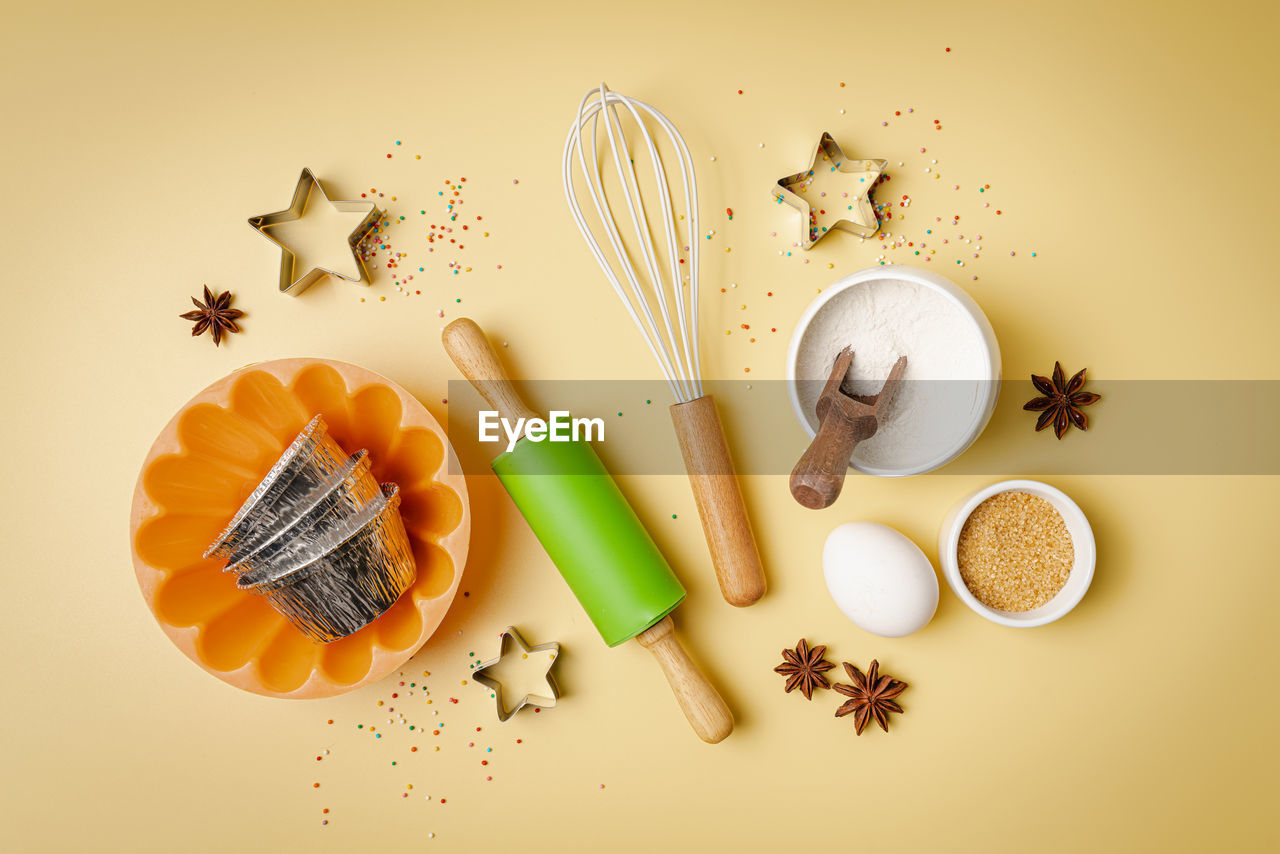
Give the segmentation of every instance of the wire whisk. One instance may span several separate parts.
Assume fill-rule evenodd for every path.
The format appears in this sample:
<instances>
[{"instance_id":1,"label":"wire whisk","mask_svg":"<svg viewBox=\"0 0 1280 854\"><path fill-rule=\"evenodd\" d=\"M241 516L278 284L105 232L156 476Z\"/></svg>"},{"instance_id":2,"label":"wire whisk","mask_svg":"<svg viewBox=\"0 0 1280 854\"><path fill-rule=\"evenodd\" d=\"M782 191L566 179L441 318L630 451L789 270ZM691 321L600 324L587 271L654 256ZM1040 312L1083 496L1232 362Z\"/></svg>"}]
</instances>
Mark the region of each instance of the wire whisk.
<instances>
[{"instance_id":1,"label":"wire whisk","mask_svg":"<svg viewBox=\"0 0 1280 854\"><path fill-rule=\"evenodd\" d=\"M565 143L563 169L564 188L571 214L594 256L661 367L677 402L686 402L703 396L698 348L698 227L696 178L687 145L675 125L654 106L612 91L604 83L584 96ZM624 109L638 132L640 145L650 160L665 243L661 248L655 241L630 145L623 131L619 108ZM637 269L604 188L605 174L599 155L601 123L635 238L632 246L640 252L642 270ZM683 240L663 159L645 118L663 131L679 164L686 228ZM613 257L607 256L578 203L574 188L573 169L575 161ZM681 247L687 247L687 266L681 255Z\"/></svg>"},{"instance_id":2,"label":"wire whisk","mask_svg":"<svg viewBox=\"0 0 1280 854\"><path fill-rule=\"evenodd\" d=\"M589 248L658 363L677 403L670 409L722 593L728 602L741 606L756 602L766 589L762 565L715 403L703 390L698 342L698 204L696 179L687 144L677 128L663 113L646 102L614 92L602 83L583 97L564 144L562 180L569 209ZM664 153L679 166L678 199L663 159ZM579 203L578 185L590 200L596 225L594 230ZM646 206L643 187L650 187L658 196ZM609 185L622 199L623 208L610 201ZM617 214L624 208L627 216L620 224ZM637 170L637 157L648 169Z\"/></svg>"}]
</instances>

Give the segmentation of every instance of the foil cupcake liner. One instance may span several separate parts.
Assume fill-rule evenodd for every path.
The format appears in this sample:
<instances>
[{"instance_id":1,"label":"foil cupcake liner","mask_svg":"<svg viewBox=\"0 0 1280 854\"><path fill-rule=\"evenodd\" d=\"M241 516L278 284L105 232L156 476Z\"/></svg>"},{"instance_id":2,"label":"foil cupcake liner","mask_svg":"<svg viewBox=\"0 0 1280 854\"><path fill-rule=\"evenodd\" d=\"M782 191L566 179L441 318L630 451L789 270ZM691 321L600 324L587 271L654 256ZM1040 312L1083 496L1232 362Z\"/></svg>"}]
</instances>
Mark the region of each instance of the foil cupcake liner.
<instances>
[{"instance_id":1,"label":"foil cupcake liner","mask_svg":"<svg viewBox=\"0 0 1280 854\"><path fill-rule=\"evenodd\" d=\"M225 567L237 577L262 570L272 564L284 567L302 565L319 556L329 547L336 534L348 535L366 509L372 504L385 502L377 481L370 472L370 459L366 450L361 450L350 458L340 478L328 489L315 493L311 504L302 510L296 520L277 530L251 553Z\"/></svg>"},{"instance_id":2,"label":"foil cupcake liner","mask_svg":"<svg viewBox=\"0 0 1280 854\"><path fill-rule=\"evenodd\" d=\"M327 425L321 415L315 415L289 446L241 506L224 529L204 553L205 558L222 558L232 562L249 554L283 527L298 517L313 502L317 491L327 490L340 475L348 461L347 456L327 432Z\"/></svg>"},{"instance_id":3,"label":"foil cupcake liner","mask_svg":"<svg viewBox=\"0 0 1280 854\"><path fill-rule=\"evenodd\" d=\"M354 530L338 532L326 541L332 545L322 554L301 565L282 566L277 562L238 577L237 587L263 597L309 638L322 644L353 634L385 612L416 579L416 563L399 511L399 489L393 484L382 484L381 491L385 500L371 505L355 520L360 523Z\"/></svg>"}]
</instances>

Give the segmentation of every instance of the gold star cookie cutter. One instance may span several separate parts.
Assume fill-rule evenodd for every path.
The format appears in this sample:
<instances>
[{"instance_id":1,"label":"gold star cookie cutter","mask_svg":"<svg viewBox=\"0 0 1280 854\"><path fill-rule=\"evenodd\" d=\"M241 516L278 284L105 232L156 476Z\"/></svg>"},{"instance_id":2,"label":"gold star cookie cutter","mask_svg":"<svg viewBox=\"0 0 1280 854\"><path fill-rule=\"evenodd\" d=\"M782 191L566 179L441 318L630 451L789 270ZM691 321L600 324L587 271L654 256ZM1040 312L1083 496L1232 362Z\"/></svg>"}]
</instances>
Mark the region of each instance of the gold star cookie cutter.
<instances>
[{"instance_id":1,"label":"gold star cookie cutter","mask_svg":"<svg viewBox=\"0 0 1280 854\"><path fill-rule=\"evenodd\" d=\"M331 275L346 281L359 282L368 281L368 272L357 248L372 230L383 213L373 202L330 200L322 185L310 169L304 167L296 187L290 206L282 211L251 217L248 221L253 228L281 249L282 257L278 291L296 296L325 275ZM270 234L268 229L281 223L299 220L304 216L313 191L318 191L322 200L345 213L366 213L360 223L347 237L348 246L356 263L358 274L354 277L325 267L312 267L301 275L297 275L295 254Z\"/></svg>"},{"instance_id":2,"label":"gold star cookie cutter","mask_svg":"<svg viewBox=\"0 0 1280 854\"><path fill-rule=\"evenodd\" d=\"M887 159L848 159L830 134L824 132L813 152L808 170L778 179L772 193L778 203L786 203L800 212L802 236L799 245L806 251L833 229L839 229L863 238L873 237L880 230L880 224L870 195L887 166ZM849 201L846 214L829 227L819 227L812 205L805 197L805 190L812 184L819 168L849 176L846 180L852 188L845 194Z\"/></svg>"},{"instance_id":3,"label":"gold star cookie cutter","mask_svg":"<svg viewBox=\"0 0 1280 854\"><path fill-rule=\"evenodd\" d=\"M496 701L499 722L505 722L526 706L551 709L557 705L560 693L552 671L559 657L560 643L551 642L531 647L514 626L509 626L502 632L498 657L479 664L473 673L473 679L491 690ZM531 653L550 652L545 678L549 696L526 694L509 710L504 701L502 683L483 671L495 666L511 652L512 643L519 647L523 657L527 658Z\"/></svg>"}]
</instances>

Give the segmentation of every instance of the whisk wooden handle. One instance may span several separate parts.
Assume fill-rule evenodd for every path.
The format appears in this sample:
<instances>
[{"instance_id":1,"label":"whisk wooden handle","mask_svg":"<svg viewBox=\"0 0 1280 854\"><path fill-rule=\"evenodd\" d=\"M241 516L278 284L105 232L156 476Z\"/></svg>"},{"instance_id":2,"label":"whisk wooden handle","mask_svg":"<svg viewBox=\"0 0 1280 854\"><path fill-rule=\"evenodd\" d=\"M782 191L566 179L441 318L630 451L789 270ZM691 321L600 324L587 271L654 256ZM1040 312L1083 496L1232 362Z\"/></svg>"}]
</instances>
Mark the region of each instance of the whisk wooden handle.
<instances>
[{"instance_id":1,"label":"whisk wooden handle","mask_svg":"<svg viewBox=\"0 0 1280 854\"><path fill-rule=\"evenodd\" d=\"M656 658L687 719L700 738L706 743L719 743L731 733L734 725L732 714L725 702L684 650L675 632L672 618L668 616L635 637L637 642L650 651Z\"/></svg>"},{"instance_id":2,"label":"whisk wooden handle","mask_svg":"<svg viewBox=\"0 0 1280 854\"><path fill-rule=\"evenodd\" d=\"M511 382L497 354L482 329L472 319L463 317L452 322L443 330L442 339L445 350L463 375L474 386L484 399L505 418L527 418L541 417L525 403Z\"/></svg>"},{"instance_id":3,"label":"whisk wooden handle","mask_svg":"<svg viewBox=\"0 0 1280 854\"><path fill-rule=\"evenodd\" d=\"M766 585L762 563L715 403L710 394L691 401L672 405L670 410L719 584L724 597L730 604L741 607L754 603L765 593Z\"/></svg>"}]
</instances>

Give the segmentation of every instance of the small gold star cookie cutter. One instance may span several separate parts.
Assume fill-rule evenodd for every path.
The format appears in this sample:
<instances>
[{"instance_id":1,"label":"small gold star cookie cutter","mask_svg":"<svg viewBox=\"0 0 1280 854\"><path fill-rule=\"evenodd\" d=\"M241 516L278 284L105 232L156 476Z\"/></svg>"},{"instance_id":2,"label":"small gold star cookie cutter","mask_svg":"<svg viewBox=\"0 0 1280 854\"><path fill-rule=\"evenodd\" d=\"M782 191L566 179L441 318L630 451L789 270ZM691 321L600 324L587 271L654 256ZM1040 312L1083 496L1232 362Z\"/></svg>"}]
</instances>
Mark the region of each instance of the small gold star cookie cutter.
<instances>
[{"instance_id":1,"label":"small gold star cookie cutter","mask_svg":"<svg viewBox=\"0 0 1280 854\"><path fill-rule=\"evenodd\" d=\"M880 231L880 223L871 199L871 193L887 166L887 159L849 159L829 133L824 132L813 152L809 169L777 180L772 194L779 203L784 202L800 212L802 235L799 246L806 251L832 230L839 229L863 238L870 238ZM824 160L829 170L849 175L851 183L856 177L857 195L853 196L846 216L839 219L829 228L819 228L811 205L802 193L814 181L817 170L822 167Z\"/></svg>"},{"instance_id":2,"label":"small gold star cookie cutter","mask_svg":"<svg viewBox=\"0 0 1280 854\"><path fill-rule=\"evenodd\" d=\"M479 664L473 674L473 679L491 690L496 700L498 720L505 722L526 706L550 709L557 705L560 693L552 671L559 657L560 644L554 641L531 647L514 626L509 626L502 632L498 657ZM497 664L509 653L512 642L519 647L525 659L532 653L550 652L549 662L544 676L550 695L526 694L510 709L505 706L502 683L483 672Z\"/></svg>"},{"instance_id":3,"label":"small gold star cookie cutter","mask_svg":"<svg viewBox=\"0 0 1280 854\"><path fill-rule=\"evenodd\" d=\"M359 282L368 280L368 271L357 248L374 228L383 213L374 202L334 200L329 199L322 185L310 169L304 167L297 184L290 206L282 211L251 217L248 221L253 228L281 249L282 257L278 291L296 296L325 275L331 275L346 281ZM348 246L356 263L358 273L355 278L332 269L313 267L301 275L296 275L296 256L289 248L275 239L267 230L274 226L303 218L313 191L318 191L323 201L346 213L366 213L360 223L347 237Z\"/></svg>"}]
</instances>

